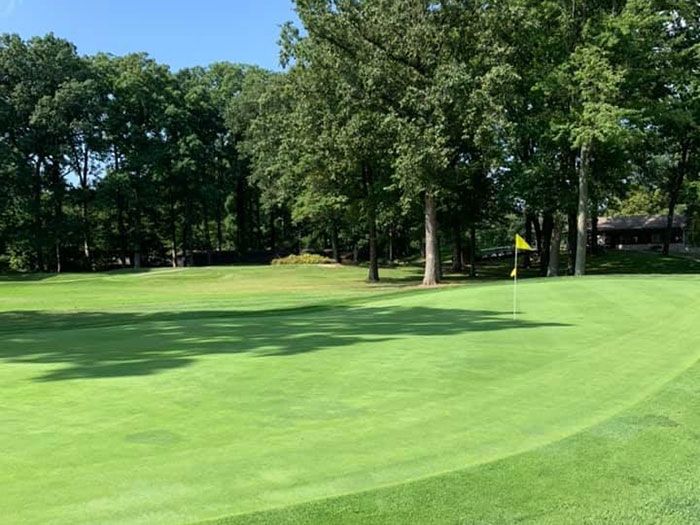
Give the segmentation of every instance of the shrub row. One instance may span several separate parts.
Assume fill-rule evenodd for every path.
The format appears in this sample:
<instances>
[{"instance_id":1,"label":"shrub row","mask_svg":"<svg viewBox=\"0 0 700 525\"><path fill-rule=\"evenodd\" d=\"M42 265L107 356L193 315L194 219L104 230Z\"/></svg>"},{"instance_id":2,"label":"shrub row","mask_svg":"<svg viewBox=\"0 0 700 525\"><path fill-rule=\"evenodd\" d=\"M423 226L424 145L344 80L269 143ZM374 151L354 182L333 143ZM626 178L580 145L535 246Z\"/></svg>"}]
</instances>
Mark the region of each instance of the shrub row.
<instances>
[{"instance_id":1,"label":"shrub row","mask_svg":"<svg viewBox=\"0 0 700 525\"><path fill-rule=\"evenodd\" d=\"M272 265L299 265L322 264L332 264L336 262L331 259L317 254L306 253L299 255L290 255L286 257L273 259L271 262Z\"/></svg>"}]
</instances>

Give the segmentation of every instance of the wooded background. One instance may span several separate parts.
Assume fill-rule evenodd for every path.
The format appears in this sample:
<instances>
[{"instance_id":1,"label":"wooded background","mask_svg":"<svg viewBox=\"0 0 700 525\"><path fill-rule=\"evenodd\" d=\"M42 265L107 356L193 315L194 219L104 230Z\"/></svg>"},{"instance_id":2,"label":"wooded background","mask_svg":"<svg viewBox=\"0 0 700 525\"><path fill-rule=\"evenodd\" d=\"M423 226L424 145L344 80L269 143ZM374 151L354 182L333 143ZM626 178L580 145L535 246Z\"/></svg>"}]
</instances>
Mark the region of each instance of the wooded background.
<instances>
[{"instance_id":1,"label":"wooded background","mask_svg":"<svg viewBox=\"0 0 700 525\"><path fill-rule=\"evenodd\" d=\"M571 273L584 273L588 224L603 214L656 213L696 215L700 198L700 3L689 0L502 0L493 1L297 0L296 5L303 27L283 26L280 39L281 73L227 62L173 72L144 54L79 56L74 45L51 34L26 40L6 33L0 41L0 270L94 270L118 267L266 261L271 255L310 250L369 261L369 280L379 280L379 261L424 256L425 285L440 281L442 252L452 251L452 270L461 272L476 249L507 244L516 230L538 245L542 275L556 272L549 261L567 230Z\"/></svg>"}]
</instances>

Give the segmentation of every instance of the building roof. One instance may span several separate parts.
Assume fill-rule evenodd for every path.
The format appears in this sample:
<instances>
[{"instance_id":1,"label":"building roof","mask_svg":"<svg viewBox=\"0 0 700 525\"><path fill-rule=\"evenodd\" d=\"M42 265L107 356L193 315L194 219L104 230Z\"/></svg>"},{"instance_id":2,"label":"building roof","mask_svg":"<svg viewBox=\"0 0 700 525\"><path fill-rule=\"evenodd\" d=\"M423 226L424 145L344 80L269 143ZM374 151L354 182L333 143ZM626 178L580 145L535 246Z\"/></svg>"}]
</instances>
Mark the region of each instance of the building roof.
<instances>
[{"instance_id":1,"label":"building roof","mask_svg":"<svg viewBox=\"0 0 700 525\"><path fill-rule=\"evenodd\" d=\"M598 219L598 231L629 230L666 229L667 216L634 215L636 216L602 217ZM682 215L675 215L673 221L673 228L685 228L686 224L686 218Z\"/></svg>"}]
</instances>

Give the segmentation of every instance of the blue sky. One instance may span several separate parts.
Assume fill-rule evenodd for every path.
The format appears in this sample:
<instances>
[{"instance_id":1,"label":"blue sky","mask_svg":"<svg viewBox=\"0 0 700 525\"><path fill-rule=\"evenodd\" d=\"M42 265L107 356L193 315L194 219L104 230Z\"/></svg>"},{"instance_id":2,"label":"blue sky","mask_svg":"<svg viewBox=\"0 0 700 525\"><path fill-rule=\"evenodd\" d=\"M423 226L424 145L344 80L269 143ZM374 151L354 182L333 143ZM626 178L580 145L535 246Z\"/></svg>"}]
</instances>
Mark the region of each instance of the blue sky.
<instances>
[{"instance_id":1,"label":"blue sky","mask_svg":"<svg viewBox=\"0 0 700 525\"><path fill-rule=\"evenodd\" d=\"M0 33L8 32L17 33L26 38L51 32L76 44L81 55L103 51L119 55L143 50L160 62L168 64L174 69L197 65L206 65L216 61L227 61L253 64L272 69L278 69L278 46L279 26L287 20L297 21L291 0L0 0Z\"/></svg>"}]
</instances>

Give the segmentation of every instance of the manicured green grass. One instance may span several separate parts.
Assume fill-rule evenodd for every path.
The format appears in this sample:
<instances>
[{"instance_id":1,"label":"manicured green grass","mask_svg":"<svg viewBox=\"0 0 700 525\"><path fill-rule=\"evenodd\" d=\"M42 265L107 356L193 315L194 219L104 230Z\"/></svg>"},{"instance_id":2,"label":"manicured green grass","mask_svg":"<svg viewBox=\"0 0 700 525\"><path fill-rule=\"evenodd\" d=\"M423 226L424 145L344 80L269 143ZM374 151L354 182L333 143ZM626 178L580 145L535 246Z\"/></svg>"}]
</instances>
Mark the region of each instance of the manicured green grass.
<instances>
[{"instance_id":1,"label":"manicured green grass","mask_svg":"<svg viewBox=\"0 0 700 525\"><path fill-rule=\"evenodd\" d=\"M700 277L647 275L525 280L520 287L519 317L511 319L511 286L501 283L422 290L410 287L412 268L388 271L386 285L364 285L362 268L242 267L55 277L41 280L11 279L0 283L0 514L7 523L182 523L221 519L221 523L343 522L654 522L686 523L700 520Z\"/></svg>"}]
</instances>

